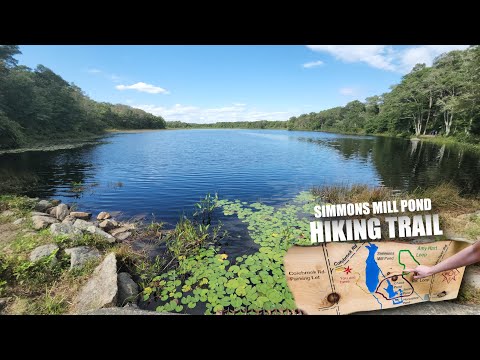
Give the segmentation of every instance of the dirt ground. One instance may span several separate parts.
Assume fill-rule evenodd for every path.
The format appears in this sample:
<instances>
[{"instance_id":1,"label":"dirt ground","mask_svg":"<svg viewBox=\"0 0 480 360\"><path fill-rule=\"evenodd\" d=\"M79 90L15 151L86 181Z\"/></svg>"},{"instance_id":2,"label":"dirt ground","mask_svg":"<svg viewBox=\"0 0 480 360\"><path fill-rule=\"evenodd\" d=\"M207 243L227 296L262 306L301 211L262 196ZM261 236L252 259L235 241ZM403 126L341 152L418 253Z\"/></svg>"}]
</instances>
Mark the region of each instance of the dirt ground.
<instances>
[{"instance_id":1,"label":"dirt ground","mask_svg":"<svg viewBox=\"0 0 480 360\"><path fill-rule=\"evenodd\" d=\"M10 242L16 237L19 227L10 223L6 223L4 224L0 224L0 248L4 247L6 245Z\"/></svg>"}]
</instances>

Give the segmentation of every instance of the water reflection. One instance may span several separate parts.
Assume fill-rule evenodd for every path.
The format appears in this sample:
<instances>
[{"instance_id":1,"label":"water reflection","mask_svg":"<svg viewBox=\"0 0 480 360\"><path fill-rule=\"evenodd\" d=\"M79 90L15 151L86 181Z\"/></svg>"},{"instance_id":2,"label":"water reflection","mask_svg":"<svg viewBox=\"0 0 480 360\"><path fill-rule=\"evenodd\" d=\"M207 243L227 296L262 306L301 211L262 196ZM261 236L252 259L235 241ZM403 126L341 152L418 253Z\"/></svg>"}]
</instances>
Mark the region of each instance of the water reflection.
<instances>
[{"instance_id":1,"label":"water reflection","mask_svg":"<svg viewBox=\"0 0 480 360\"><path fill-rule=\"evenodd\" d=\"M41 197L55 197L67 202L74 202L87 211L121 211L129 217L141 214L148 217L153 213L163 221L175 223L182 214L192 209L194 204L208 193L218 192L222 197L250 202L261 201L272 205L283 203L301 191L316 186L347 183L388 186L395 189L412 190L419 186L426 187L445 181L452 181L467 193L480 193L480 163L478 155L460 148L402 139L365 136L360 137L321 133L272 130L179 130L147 133L115 135L108 144L89 145L81 148L44 152L31 152L0 155L0 194L11 192Z\"/></svg>"},{"instance_id":2,"label":"water reflection","mask_svg":"<svg viewBox=\"0 0 480 360\"><path fill-rule=\"evenodd\" d=\"M90 180L94 177L96 170L96 162L93 154L94 150L97 145L89 145L84 147L71 150L65 150L42 152L30 152L6 154L0 155L0 193L14 193L42 197L52 197L56 195L60 195L70 197L78 197L78 191L75 191L75 184L88 184Z\"/></svg>"},{"instance_id":3,"label":"water reflection","mask_svg":"<svg viewBox=\"0 0 480 360\"><path fill-rule=\"evenodd\" d=\"M382 137L374 138L353 138L322 139L308 138L299 138L299 140L334 149L347 160L353 158L360 158L366 161L372 160L375 167L378 172L382 184L395 189L403 189L412 190L418 187L428 187L443 182L451 181L461 188L462 192L476 194L480 192L480 162L478 154L459 147L445 145L440 146L426 142Z\"/></svg>"}]
</instances>

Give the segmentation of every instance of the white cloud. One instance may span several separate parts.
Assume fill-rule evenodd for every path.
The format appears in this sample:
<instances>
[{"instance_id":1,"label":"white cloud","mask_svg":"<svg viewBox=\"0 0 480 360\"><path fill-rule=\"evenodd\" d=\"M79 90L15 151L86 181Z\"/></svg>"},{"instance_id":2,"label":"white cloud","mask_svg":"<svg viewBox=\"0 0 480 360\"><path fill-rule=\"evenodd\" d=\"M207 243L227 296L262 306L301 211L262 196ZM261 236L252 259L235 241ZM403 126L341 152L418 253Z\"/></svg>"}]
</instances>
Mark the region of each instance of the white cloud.
<instances>
[{"instance_id":1,"label":"white cloud","mask_svg":"<svg viewBox=\"0 0 480 360\"><path fill-rule=\"evenodd\" d=\"M87 72L93 74L97 74L102 72L101 70L94 68L90 68L92 69L88 69Z\"/></svg>"},{"instance_id":2,"label":"white cloud","mask_svg":"<svg viewBox=\"0 0 480 360\"><path fill-rule=\"evenodd\" d=\"M119 82L121 79L121 77L115 74L110 74L103 71L99 69L95 68L86 69L89 74L99 75L114 82Z\"/></svg>"},{"instance_id":3,"label":"white cloud","mask_svg":"<svg viewBox=\"0 0 480 360\"><path fill-rule=\"evenodd\" d=\"M317 67L325 64L324 63L324 62L320 60L316 61L315 61L304 63L302 66L305 68L310 68Z\"/></svg>"},{"instance_id":4,"label":"white cloud","mask_svg":"<svg viewBox=\"0 0 480 360\"><path fill-rule=\"evenodd\" d=\"M356 94L356 90L354 88L348 87L344 87L339 90L340 94L347 96L352 96Z\"/></svg>"},{"instance_id":5,"label":"white cloud","mask_svg":"<svg viewBox=\"0 0 480 360\"><path fill-rule=\"evenodd\" d=\"M326 52L333 56L339 60L347 63L362 62L367 64L372 67L389 71L395 71L403 73L409 72L416 63L424 63L429 67L435 58L442 53L454 50L461 50L466 49L469 45L429 45L409 46L405 48L396 48L386 45L309 45L308 48L317 52Z\"/></svg>"},{"instance_id":6,"label":"white cloud","mask_svg":"<svg viewBox=\"0 0 480 360\"><path fill-rule=\"evenodd\" d=\"M374 67L387 70L395 70L390 59L390 48L384 45L309 45L306 47L318 52L326 52L332 55L339 60L349 63L356 62L364 62Z\"/></svg>"},{"instance_id":7,"label":"white cloud","mask_svg":"<svg viewBox=\"0 0 480 360\"><path fill-rule=\"evenodd\" d=\"M149 84L143 82L139 82L131 85L118 85L117 84L116 89L121 90L129 90L129 89L152 94L170 94L167 90L160 87Z\"/></svg>"},{"instance_id":8,"label":"white cloud","mask_svg":"<svg viewBox=\"0 0 480 360\"><path fill-rule=\"evenodd\" d=\"M170 107L165 107L148 104L131 106L141 109L150 113L164 117L166 121L179 121L193 123L210 123L221 122L244 121L269 120L286 120L290 117L298 113L298 111L293 112L281 111L270 112L257 110L256 108L248 108L245 104L240 103L236 103L226 106L210 108L203 108L195 106L176 104Z\"/></svg>"},{"instance_id":9,"label":"white cloud","mask_svg":"<svg viewBox=\"0 0 480 360\"><path fill-rule=\"evenodd\" d=\"M420 63L424 63L429 66L432 64L435 58L443 53L448 52L454 50L463 50L469 47L466 45L424 45L422 46L417 46L408 48L403 51L399 54L399 70L403 72L407 72L411 70L416 64Z\"/></svg>"}]
</instances>

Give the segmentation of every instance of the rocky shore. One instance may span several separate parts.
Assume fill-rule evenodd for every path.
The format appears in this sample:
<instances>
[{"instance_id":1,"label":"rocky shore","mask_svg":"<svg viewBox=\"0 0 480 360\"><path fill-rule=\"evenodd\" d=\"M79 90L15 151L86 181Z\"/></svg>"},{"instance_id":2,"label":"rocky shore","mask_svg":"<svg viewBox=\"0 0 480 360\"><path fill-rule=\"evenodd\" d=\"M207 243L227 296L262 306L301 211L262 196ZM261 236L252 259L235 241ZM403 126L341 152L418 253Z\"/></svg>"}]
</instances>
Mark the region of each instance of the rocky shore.
<instances>
[{"instance_id":1,"label":"rocky shore","mask_svg":"<svg viewBox=\"0 0 480 360\"><path fill-rule=\"evenodd\" d=\"M17 269L11 271L12 278L19 288L18 294L25 294L24 285L34 276L43 277L37 272L29 272L36 264L40 264L37 270L49 272L53 268L60 266L61 270L48 282L37 284L51 290L55 295L38 296L38 291L23 297L25 302L45 302L40 313L94 314L117 315L160 314L155 312L142 310L138 308L143 289L138 274L129 272L126 264L131 248L131 242L146 235L145 227L138 223L120 221L107 212L91 213L80 211L56 200L23 199L26 204L0 208L0 255L7 254L17 262L12 262ZM469 266L465 274L459 298L455 302L425 303L398 308L393 311L383 311L382 314L480 314L480 307L477 302L480 297L480 266ZM0 277L0 314L33 313L28 308L22 309L19 295L2 296L2 281ZM63 296L61 310L55 307L58 300L57 291L69 293ZM156 236L164 236L166 232L162 230ZM0 256L0 275L2 271L2 257ZM22 275L26 268L27 277ZM72 287L65 292L64 287Z\"/></svg>"},{"instance_id":2,"label":"rocky shore","mask_svg":"<svg viewBox=\"0 0 480 360\"><path fill-rule=\"evenodd\" d=\"M33 236L43 233L49 233L54 241L35 247L29 252L28 259L32 264L48 259L50 264L56 264L61 257L70 257L69 271L82 268L86 264L92 261L98 263L89 277L73 298L67 313L78 314L88 313L103 308L128 306L129 309L136 308L139 296L139 287L128 272L120 271L115 253L114 246L125 242L132 237L133 232L139 231L138 224L114 220L110 213L102 211L94 216L90 213L76 210L58 200L49 200L29 199L28 202L34 203L33 210L21 216L13 209L7 209L0 213L0 217L6 225L10 225L23 233L23 237ZM81 240L84 235L92 235L97 246L68 246L72 241ZM0 298L0 314L12 299L10 298ZM0 239L0 244L5 239Z\"/></svg>"}]
</instances>

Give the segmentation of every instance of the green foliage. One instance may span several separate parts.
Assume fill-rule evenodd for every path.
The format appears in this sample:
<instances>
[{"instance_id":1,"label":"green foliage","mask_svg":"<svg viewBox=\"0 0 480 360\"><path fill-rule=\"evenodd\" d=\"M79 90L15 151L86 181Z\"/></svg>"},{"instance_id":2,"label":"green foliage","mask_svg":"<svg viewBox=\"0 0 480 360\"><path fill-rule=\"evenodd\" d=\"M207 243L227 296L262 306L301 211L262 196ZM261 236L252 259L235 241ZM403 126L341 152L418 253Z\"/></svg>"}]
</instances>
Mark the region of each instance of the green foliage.
<instances>
[{"instance_id":1,"label":"green foliage","mask_svg":"<svg viewBox=\"0 0 480 360\"><path fill-rule=\"evenodd\" d=\"M195 218L200 219L203 225L208 225L211 223L212 217L213 212L217 206L218 200L218 195L216 192L213 198L209 192L200 202L195 204L195 211L193 215Z\"/></svg>"},{"instance_id":2,"label":"green foliage","mask_svg":"<svg viewBox=\"0 0 480 360\"><path fill-rule=\"evenodd\" d=\"M152 220L150 224L147 227L147 232L150 232L156 235L157 236L159 235L165 224L162 222L158 222L154 220Z\"/></svg>"},{"instance_id":3,"label":"green foliage","mask_svg":"<svg viewBox=\"0 0 480 360\"><path fill-rule=\"evenodd\" d=\"M55 251L50 255L45 257L35 262L27 261L29 260L11 259L12 263L13 275L19 284L25 284L33 288L54 282L69 265L68 259L63 259L57 260L57 251Z\"/></svg>"},{"instance_id":4,"label":"green foliage","mask_svg":"<svg viewBox=\"0 0 480 360\"><path fill-rule=\"evenodd\" d=\"M128 129L162 129L166 127L166 123L162 117L150 114L142 110L119 104L99 103L94 101L84 94L80 88L73 84L66 81L45 66L39 65L33 70L24 66L18 66L14 56L20 53L18 46L0 45L0 149L15 148L30 142L45 140L52 141L56 139L63 140L67 137L83 137L94 134L100 134L105 128Z\"/></svg>"},{"instance_id":5,"label":"green foliage","mask_svg":"<svg viewBox=\"0 0 480 360\"><path fill-rule=\"evenodd\" d=\"M453 51L440 55L431 67L419 63L403 77L400 83L392 87L390 92L377 96L368 97L364 103L357 100L350 102L344 106L292 117L287 121L265 121L204 124L189 124L178 122L167 123L169 128L242 128L326 131L359 134L385 134L402 137L426 135L433 133L448 136L453 136L460 142L479 144L480 126L480 51L480 46L473 46L463 51Z\"/></svg>"},{"instance_id":6,"label":"green foliage","mask_svg":"<svg viewBox=\"0 0 480 360\"><path fill-rule=\"evenodd\" d=\"M288 248L294 244L308 244L309 222L300 215L312 206L315 197L306 192L300 194L293 203L280 208L276 208L259 203L246 204L238 201L218 200L217 205L222 208L225 215L236 216L248 226L249 234L259 247L258 252L229 259L228 254L219 253L219 248L212 246L199 248L194 255L180 256L178 267L154 278L150 285L143 294L145 300L155 297L162 302L157 311L183 312L190 311L204 304L207 314L235 309L254 313L261 310L295 310L295 304L286 283L283 265L283 258Z\"/></svg>"},{"instance_id":7,"label":"green foliage","mask_svg":"<svg viewBox=\"0 0 480 360\"><path fill-rule=\"evenodd\" d=\"M57 315L65 313L67 309L68 305L65 297L58 294L53 294L51 289L46 288L44 296L43 295L30 306L29 313L33 314L46 315Z\"/></svg>"},{"instance_id":8,"label":"green foliage","mask_svg":"<svg viewBox=\"0 0 480 360\"><path fill-rule=\"evenodd\" d=\"M0 255L0 296L4 295L7 284L8 273L10 269L9 268L9 264L5 256L1 254Z\"/></svg>"},{"instance_id":9,"label":"green foliage","mask_svg":"<svg viewBox=\"0 0 480 360\"><path fill-rule=\"evenodd\" d=\"M210 230L210 224L196 223L184 217L182 217L172 232L168 234L166 241L167 247L170 253L173 255L174 259L179 260L195 255L201 248L205 248L217 242L220 236L221 226L213 227L212 233Z\"/></svg>"},{"instance_id":10,"label":"green foliage","mask_svg":"<svg viewBox=\"0 0 480 360\"><path fill-rule=\"evenodd\" d=\"M211 124L207 124L185 123L178 121L167 122L166 124L167 128L174 129L197 128L224 128L229 129L233 128L244 129L286 129L287 125L285 121L275 121L261 120L259 121L252 121L230 122L219 122Z\"/></svg>"},{"instance_id":11,"label":"green foliage","mask_svg":"<svg viewBox=\"0 0 480 360\"><path fill-rule=\"evenodd\" d=\"M52 239L55 243L63 248L82 246L87 246L94 247L100 250L109 249L112 245L106 241L102 236L88 233L82 233L84 234L74 236L70 235L61 235L53 237L50 233L49 230L45 230L46 234L45 235L47 238Z\"/></svg>"},{"instance_id":12,"label":"green foliage","mask_svg":"<svg viewBox=\"0 0 480 360\"><path fill-rule=\"evenodd\" d=\"M410 73L406 74L398 85L393 86L389 93L367 98L364 104L354 100L345 106L293 117L288 122L288 130L309 130L338 131L348 133L385 133L402 137L428 135L433 131L446 136L453 135L460 141L465 142L478 143L480 131L480 77L478 69L480 64L480 46L473 46L466 50L447 52L436 59L432 67L428 67L423 64L417 64Z\"/></svg>"},{"instance_id":13,"label":"green foliage","mask_svg":"<svg viewBox=\"0 0 480 360\"><path fill-rule=\"evenodd\" d=\"M8 209L17 210L21 213L26 213L32 210L36 203L33 199L31 199L25 196L5 195L0 195L0 210L2 211Z\"/></svg>"}]
</instances>

